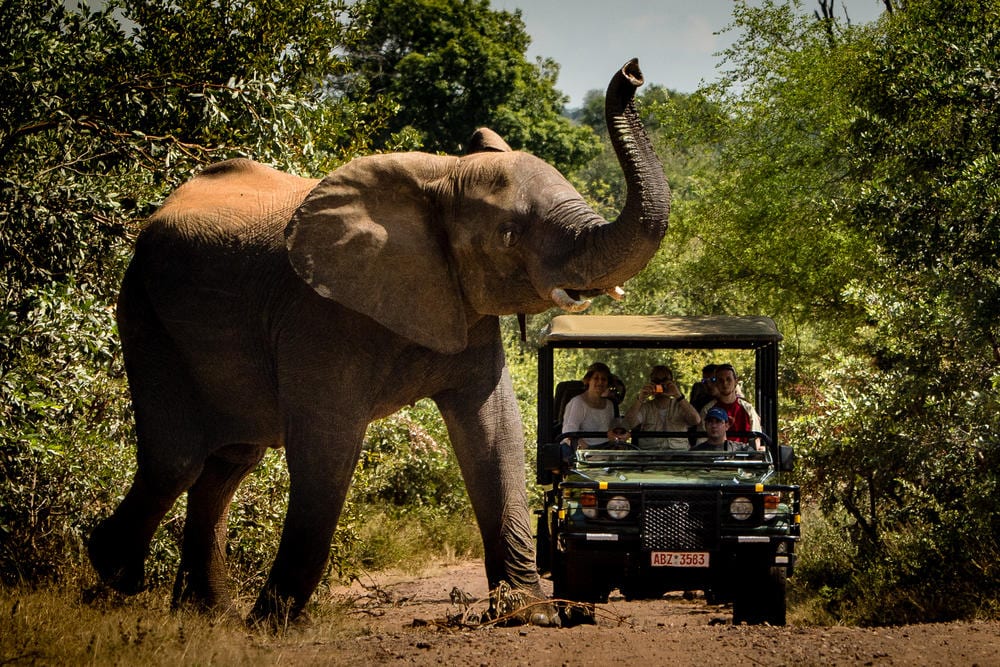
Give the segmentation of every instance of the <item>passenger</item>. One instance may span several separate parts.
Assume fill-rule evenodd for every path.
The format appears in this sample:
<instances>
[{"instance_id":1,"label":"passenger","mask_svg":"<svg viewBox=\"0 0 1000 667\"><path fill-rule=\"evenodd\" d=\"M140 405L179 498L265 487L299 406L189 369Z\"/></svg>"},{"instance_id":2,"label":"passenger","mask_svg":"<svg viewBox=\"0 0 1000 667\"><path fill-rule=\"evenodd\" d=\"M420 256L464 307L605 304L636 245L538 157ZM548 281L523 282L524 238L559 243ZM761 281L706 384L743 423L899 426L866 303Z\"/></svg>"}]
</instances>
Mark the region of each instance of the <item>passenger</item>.
<instances>
[{"instance_id":1,"label":"passenger","mask_svg":"<svg viewBox=\"0 0 1000 667\"><path fill-rule=\"evenodd\" d=\"M692 451L751 451L755 448L747 442L740 442L727 439L727 433L730 423L729 416L725 410L720 407L713 407L708 410L704 418L704 427L708 437L698 444L692 447Z\"/></svg>"},{"instance_id":2,"label":"passenger","mask_svg":"<svg viewBox=\"0 0 1000 667\"><path fill-rule=\"evenodd\" d=\"M594 431L607 432L607 437L582 437L578 439L578 447L583 448L602 445L615 438L611 430L611 423L615 416L615 405L613 400L606 395L611 375L609 367L599 361L589 366L582 380L586 388L584 392L574 397L567 403L563 416L562 431L566 433L585 431Z\"/></svg>"},{"instance_id":3,"label":"passenger","mask_svg":"<svg viewBox=\"0 0 1000 667\"><path fill-rule=\"evenodd\" d=\"M716 397L705 404L701 411L702 422L711 408L721 408L728 414L729 432L760 431L761 427L760 417L752 405L738 394L737 390L739 379L735 369L731 364L721 364L716 367L715 374ZM732 436L733 441L747 442L749 438L745 436Z\"/></svg>"},{"instance_id":4,"label":"passenger","mask_svg":"<svg viewBox=\"0 0 1000 667\"><path fill-rule=\"evenodd\" d=\"M609 381L608 389L605 393L605 397L611 399L615 405L615 413L617 417L620 413L620 406L626 395L626 386L622 379L616 375L612 374Z\"/></svg>"},{"instance_id":5,"label":"passenger","mask_svg":"<svg viewBox=\"0 0 1000 667\"><path fill-rule=\"evenodd\" d=\"M693 384L690 393L690 402L694 407L700 413L703 407L711 400L717 398L715 382L715 371L717 367L715 364L708 364L702 368L702 380Z\"/></svg>"},{"instance_id":6,"label":"passenger","mask_svg":"<svg viewBox=\"0 0 1000 667\"><path fill-rule=\"evenodd\" d=\"M706 365L702 369L701 380L694 383L691 388L689 401L696 410L701 414L704 407L709 401L714 400L717 396L715 381L715 370L717 366L715 363ZM689 445L693 447L699 439L697 426L694 426L689 429Z\"/></svg>"},{"instance_id":7,"label":"passenger","mask_svg":"<svg viewBox=\"0 0 1000 667\"><path fill-rule=\"evenodd\" d=\"M625 416L626 421L634 429L638 428L642 431L671 431L682 432L700 423L701 419L697 411L686 399L674 380L670 369L662 364L652 367L649 375L650 383L646 384L639 390L638 399L629 409ZM635 443L639 449L670 449L687 450L689 446L688 437L672 437L670 438L639 438Z\"/></svg>"},{"instance_id":8,"label":"passenger","mask_svg":"<svg viewBox=\"0 0 1000 667\"><path fill-rule=\"evenodd\" d=\"M629 449L628 441L630 434L626 420L622 416L617 416L612 419L609 429L608 441L605 446L614 449Z\"/></svg>"}]
</instances>

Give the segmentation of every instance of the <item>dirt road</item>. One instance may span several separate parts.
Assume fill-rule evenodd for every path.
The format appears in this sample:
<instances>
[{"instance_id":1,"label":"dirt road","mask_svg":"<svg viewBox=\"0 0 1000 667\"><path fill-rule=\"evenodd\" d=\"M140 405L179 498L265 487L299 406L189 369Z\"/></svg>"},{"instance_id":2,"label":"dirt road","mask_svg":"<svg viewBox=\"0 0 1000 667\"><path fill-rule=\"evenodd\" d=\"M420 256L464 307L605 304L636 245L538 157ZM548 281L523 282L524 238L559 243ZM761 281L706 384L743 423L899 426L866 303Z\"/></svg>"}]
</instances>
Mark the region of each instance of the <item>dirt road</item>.
<instances>
[{"instance_id":1,"label":"dirt road","mask_svg":"<svg viewBox=\"0 0 1000 667\"><path fill-rule=\"evenodd\" d=\"M597 606L596 624L556 629L525 627L458 629L439 623L463 609L451 599L463 593L474 600L472 609L485 609L486 586L481 562L465 562L446 566L436 566L419 575L379 574L363 585L335 589L321 604L348 603L352 620L342 637L298 647L291 656L298 664L529 665L637 664L682 667L689 665L955 665L1000 666L1000 622L932 624L885 628L732 626L728 608L707 605L701 598L688 601L677 595L653 601L627 602L613 595L608 604Z\"/></svg>"}]
</instances>

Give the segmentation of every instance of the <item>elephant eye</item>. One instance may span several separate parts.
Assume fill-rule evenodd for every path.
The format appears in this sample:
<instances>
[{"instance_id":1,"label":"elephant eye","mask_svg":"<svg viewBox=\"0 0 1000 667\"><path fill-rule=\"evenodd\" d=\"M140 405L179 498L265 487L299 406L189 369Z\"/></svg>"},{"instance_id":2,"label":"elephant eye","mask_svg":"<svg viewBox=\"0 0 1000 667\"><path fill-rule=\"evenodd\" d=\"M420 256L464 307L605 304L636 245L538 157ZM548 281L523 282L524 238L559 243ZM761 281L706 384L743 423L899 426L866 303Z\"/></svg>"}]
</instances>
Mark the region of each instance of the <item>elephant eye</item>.
<instances>
[{"instance_id":1,"label":"elephant eye","mask_svg":"<svg viewBox=\"0 0 1000 667\"><path fill-rule=\"evenodd\" d=\"M501 231L501 236L503 243L506 247L511 247L515 245L519 239L519 235L515 229L511 228L507 228Z\"/></svg>"}]
</instances>

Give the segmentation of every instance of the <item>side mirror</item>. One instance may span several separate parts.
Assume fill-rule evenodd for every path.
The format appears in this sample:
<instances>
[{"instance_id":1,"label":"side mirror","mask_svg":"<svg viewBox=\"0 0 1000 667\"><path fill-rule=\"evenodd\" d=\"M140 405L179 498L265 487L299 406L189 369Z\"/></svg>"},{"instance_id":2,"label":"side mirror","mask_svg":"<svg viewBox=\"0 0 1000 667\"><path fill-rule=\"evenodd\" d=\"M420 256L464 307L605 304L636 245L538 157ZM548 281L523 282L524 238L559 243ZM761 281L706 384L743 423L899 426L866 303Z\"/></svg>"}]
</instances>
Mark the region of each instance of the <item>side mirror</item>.
<instances>
[{"instance_id":1,"label":"side mirror","mask_svg":"<svg viewBox=\"0 0 1000 667\"><path fill-rule=\"evenodd\" d=\"M794 450L791 446L783 445L779 445L779 470L783 472L792 472L794 468L795 457Z\"/></svg>"}]
</instances>

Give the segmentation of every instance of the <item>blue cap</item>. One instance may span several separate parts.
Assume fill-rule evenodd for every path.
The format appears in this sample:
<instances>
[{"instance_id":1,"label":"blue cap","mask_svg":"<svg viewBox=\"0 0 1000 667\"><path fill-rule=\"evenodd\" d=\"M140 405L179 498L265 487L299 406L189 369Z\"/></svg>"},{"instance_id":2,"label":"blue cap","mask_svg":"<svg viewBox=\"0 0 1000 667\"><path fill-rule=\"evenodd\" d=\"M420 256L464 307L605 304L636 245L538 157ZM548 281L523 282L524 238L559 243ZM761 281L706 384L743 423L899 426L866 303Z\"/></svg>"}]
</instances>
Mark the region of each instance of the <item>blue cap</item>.
<instances>
[{"instance_id":1,"label":"blue cap","mask_svg":"<svg viewBox=\"0 0 1000 667\"><path fill-rule=\"evenodd\" d=\"M716 419L723 422L728 422L729 418L728 414L724 409L717 407L713 407L707 412L706 416L706 420L711 418Z\"/></svg>"}]
</instances>

